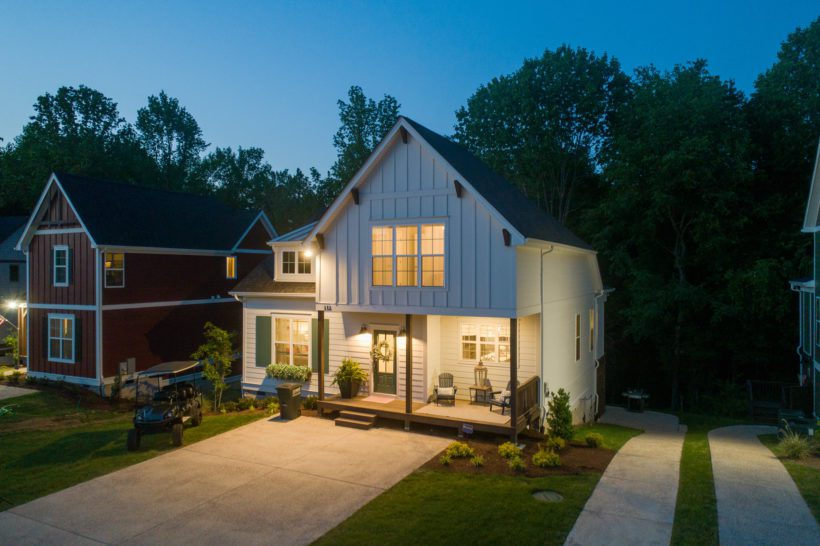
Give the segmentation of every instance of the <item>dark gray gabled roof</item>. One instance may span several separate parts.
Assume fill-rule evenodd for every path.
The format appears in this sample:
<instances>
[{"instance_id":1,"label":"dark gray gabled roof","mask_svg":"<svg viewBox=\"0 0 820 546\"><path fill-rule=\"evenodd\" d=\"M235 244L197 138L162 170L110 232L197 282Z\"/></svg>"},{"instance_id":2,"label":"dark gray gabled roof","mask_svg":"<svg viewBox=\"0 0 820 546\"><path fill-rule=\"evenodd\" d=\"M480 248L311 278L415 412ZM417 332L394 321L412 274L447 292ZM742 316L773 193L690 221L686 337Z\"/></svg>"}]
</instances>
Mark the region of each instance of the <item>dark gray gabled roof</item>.
<instances>
[{"instance_id":1,"label":"dark gray gabled roof","mask_svg":"<svg viewBox=\"0 0 820 546\"><path fill-rule=\"evenodd\" d=\"M94 241L99 245L225 251L231 250L256 218L260 212L233 209L215 197L195 195L109 181L63 173L54 173Z\"/></svg>"},{"instance_id":2,"label":"dark gray gabled roof","mask_svg":"<svg viewBox=\"0 0 820 546\"><path fill-rule=\"evenodd\" d=\"M409 118L402 116L451 166L511 224L525 237L586 249L592 249L589 245L528 198L514 185L493 171L482 161L465 148Z\"/></svg>"},{"instance_id":3,"label":"dark gray gabled roof","mask_svg":"<svg viewBox=\"0 0 820 546\"><path fill-rule=\"evenodd\" d=\"M282 282L274 280L274 257L272 253L271 255L267 257L236 285L231 291L231 293L244 294L269 294L273 295L280 294L315 294L315 282Z\"/></svg>"},{"instance_id":4,"label":"dark gray gabled roof","mask_svg":"<svg viewBox=\"0 0 820 546\"><path fill-rule=\"evenodd\" d=\"M4 217L0 217L0 243L4 242L14 234L24 227L28 219L26 216L8 216Z\"/></svg>"}]
</instances>

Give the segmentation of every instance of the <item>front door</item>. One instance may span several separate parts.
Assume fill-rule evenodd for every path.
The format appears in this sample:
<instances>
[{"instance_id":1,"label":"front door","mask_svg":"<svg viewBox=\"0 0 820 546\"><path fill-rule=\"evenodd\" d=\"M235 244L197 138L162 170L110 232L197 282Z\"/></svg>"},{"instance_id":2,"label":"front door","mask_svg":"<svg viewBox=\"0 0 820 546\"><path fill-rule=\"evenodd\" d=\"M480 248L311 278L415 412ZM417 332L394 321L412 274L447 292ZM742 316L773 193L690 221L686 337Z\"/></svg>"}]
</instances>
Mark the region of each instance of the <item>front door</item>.
<instances>
[{"instance_id":1,"label":"front door","mask_svg":"<svg viewBox=\"0 0 820 546\"><path fill-rule=\"evenodd\" d=\"M374 392L390 394L396 394L396 367L395 363L396 355L396 333L394 332L375 330L373 336L372 368L373 372Z\"/></svg>"}]
</instances>

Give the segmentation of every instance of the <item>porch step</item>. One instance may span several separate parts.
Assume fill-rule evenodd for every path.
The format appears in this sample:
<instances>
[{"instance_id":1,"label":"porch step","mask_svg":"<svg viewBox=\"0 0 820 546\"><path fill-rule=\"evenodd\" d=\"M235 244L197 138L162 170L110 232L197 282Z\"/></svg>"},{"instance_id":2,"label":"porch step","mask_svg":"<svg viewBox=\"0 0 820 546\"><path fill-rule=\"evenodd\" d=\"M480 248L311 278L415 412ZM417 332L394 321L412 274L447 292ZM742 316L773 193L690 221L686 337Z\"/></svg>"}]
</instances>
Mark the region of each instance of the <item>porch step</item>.
<instances>
[{"instance_id":1,"label":"porch step","mask_svg":"<svg viewBox=\"0 0 820 546\"><path fill-rule=\"evenodd\" d=\"M362 422L365 423L375 424L377 417L375 414L366 413L347 410L341 410L339 417L343 419Z\"/></svg>"},{"instance_id":2,"label":"porch step","mask_svg":"<svg viewBox=\"0 0 820 546\"><path fill-rule=\"evenodd\" d=\"M341 417L335 418L335 425L340 426L364 430L369 430L374 426L375 422L369 422Z\"/></svg>"}]
</instances>

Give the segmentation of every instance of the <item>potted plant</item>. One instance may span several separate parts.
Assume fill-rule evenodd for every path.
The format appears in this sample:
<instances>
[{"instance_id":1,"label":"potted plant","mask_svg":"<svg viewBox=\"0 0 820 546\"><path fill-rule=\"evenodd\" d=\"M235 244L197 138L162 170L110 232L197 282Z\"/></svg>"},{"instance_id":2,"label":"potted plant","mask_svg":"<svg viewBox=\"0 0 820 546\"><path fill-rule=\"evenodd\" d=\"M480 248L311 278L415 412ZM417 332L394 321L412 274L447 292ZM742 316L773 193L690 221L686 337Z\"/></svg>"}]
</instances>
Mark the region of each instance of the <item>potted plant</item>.
<instances>
[{"instance_id":1,"label":"potted plant","mask_svg":"<svg viewBox=\"0 0 820 546\"><path fill-rule=\"evenodd\" d=\"M346 357L334 374L332 385L338 384L342 398L353 398L358 394L361 383L368 380L368 374L362 370L359 363Z\"/></svg>"}]
</instances>

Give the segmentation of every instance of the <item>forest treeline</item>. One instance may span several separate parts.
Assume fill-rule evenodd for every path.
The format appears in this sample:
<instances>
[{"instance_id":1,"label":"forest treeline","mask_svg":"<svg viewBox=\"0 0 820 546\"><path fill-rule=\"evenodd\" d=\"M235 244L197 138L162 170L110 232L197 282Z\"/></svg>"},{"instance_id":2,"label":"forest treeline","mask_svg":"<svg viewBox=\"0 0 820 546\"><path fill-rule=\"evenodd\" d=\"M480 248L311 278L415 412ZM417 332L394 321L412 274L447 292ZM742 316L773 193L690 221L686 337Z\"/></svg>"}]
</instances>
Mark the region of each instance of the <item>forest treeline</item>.
<instances>
[{"instance_id":1,"label":"forest treeline","mask_svg":"<svg viewBox=\"0 0 820 546\"><path fill-rule=\"evenodd\" d=\"M758 76L748 97L698 59L664 71L646 65L627 75L615 57L565 45L523 62L519 70L482 84L458 111L452 138L465 145L544 208L592 244L598 252L605 284L615 289L607 304L608 391L613 402L624 387L647 387L656 404L725 413L742 409L742 381L750 378L796 380L797 307L787 280L811 273L811 237L799 232L820 132L820 19L786 37L773 66ZM265 209L281 233L297 227L330 203L401 113L399 101L389 95L374 101L355 85L339 103L340 127L332 139L338 157L328 173L271 167L260 148L210 147L194 117L174 98L163 92L149 98L133 123L125 121L112 98L80 84L37 97L32 117L17 137L0 147L0 214L28 214L51 171L59 170L175 190L213 194L238 207Z\"/></svg>"}]
</instances>

